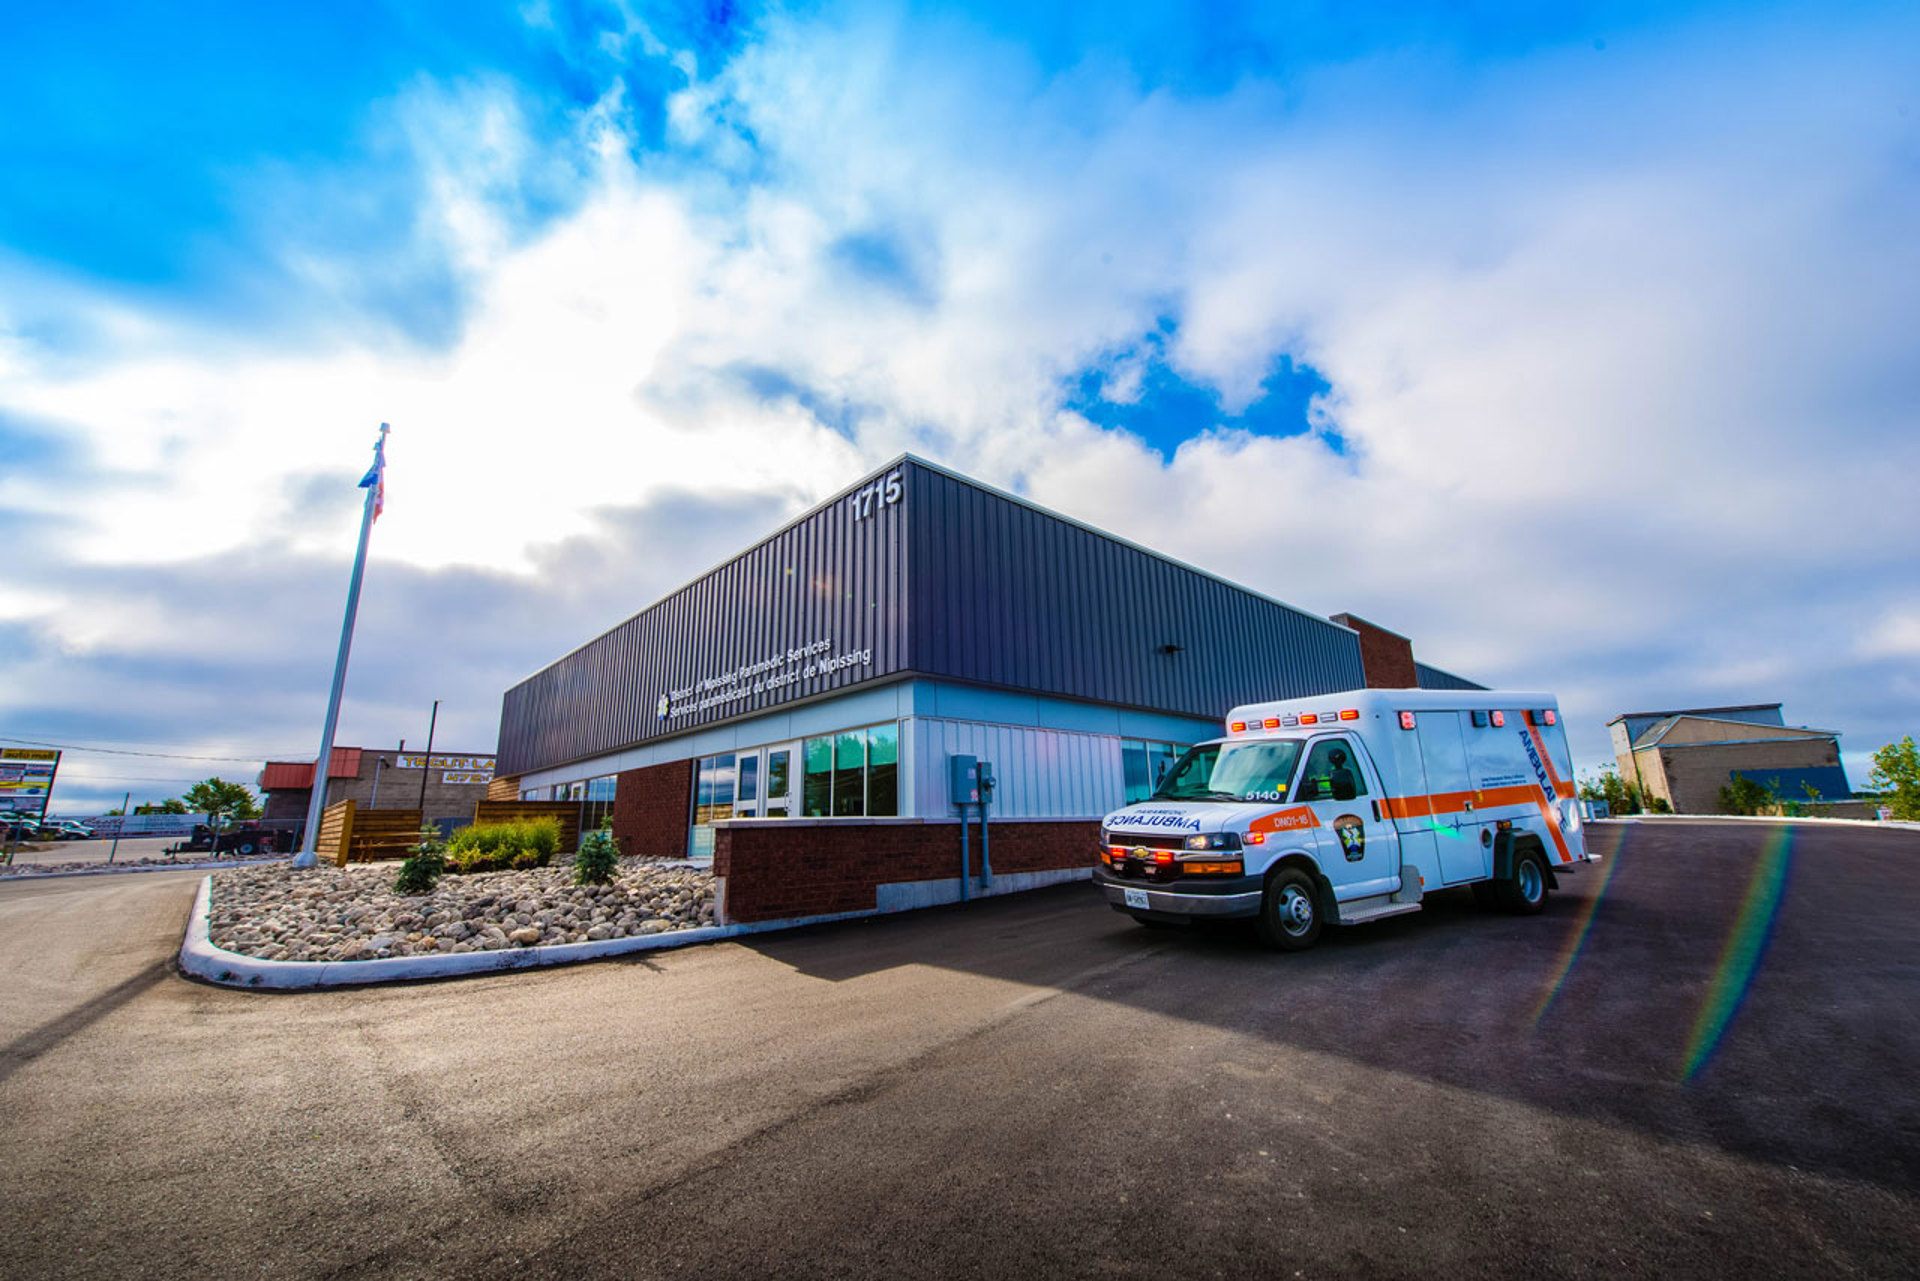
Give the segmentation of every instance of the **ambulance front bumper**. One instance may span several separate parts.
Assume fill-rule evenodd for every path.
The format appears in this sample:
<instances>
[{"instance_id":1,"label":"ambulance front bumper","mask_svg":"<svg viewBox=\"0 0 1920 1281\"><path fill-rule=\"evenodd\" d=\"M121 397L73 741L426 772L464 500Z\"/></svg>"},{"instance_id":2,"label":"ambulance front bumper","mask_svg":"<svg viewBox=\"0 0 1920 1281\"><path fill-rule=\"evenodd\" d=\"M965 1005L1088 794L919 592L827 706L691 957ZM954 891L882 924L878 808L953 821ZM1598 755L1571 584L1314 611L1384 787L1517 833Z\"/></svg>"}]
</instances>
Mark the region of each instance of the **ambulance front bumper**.
<instances>
[{"instance_id":1,"label":"ambulance front bumper","mask_svg":"<svg viewBox=\"0 0 1920 1281\"><path fill-rule=\"evenodd\" d=\"M1144 885L1140 881L1114 877L1106 868L1095 868L1094 878L1114 910L1129 913L1141 913L1180 918L1204 917L1223 918L1256 916L1260 909L1262 894L1260 877L1237 877L1205 885L1193 884L1172 888Z\"/></svg>"}]
</instances>

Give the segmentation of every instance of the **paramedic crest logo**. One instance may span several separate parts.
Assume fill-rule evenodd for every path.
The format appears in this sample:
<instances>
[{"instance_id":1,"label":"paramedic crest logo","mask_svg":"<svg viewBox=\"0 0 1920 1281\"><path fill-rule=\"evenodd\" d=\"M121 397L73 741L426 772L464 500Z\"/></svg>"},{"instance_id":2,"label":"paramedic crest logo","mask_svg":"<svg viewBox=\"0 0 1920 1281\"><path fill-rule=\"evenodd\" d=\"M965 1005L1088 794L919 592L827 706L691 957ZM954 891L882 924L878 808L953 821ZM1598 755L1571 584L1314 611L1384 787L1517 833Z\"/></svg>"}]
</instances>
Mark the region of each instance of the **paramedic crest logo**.
<instances>
[{"instance_id":1,"label":"paramedic crest logo","mask_svg":"<svg viewBox=\"0 0 1920 1281\"><path fill-rule=\"evenodd\" d=\"M1363 820L1356 815L1346 814L1336 818L1332 826L1347 860L1351 862L1360 862L1364 856L1366 835Z\"/></svg>"},{"instance_id":2,"label":"paramedic crest logo","mask_svg":"<svg viewBox=\"0 0 1920 1281\"><path fill-rule=\"evenodd\" d=\"M668 695L664 694L660 696L657 705L657 714L660 719L667 719L669 715L670 705L670 699Z\"/></svg>"}]
</instances>

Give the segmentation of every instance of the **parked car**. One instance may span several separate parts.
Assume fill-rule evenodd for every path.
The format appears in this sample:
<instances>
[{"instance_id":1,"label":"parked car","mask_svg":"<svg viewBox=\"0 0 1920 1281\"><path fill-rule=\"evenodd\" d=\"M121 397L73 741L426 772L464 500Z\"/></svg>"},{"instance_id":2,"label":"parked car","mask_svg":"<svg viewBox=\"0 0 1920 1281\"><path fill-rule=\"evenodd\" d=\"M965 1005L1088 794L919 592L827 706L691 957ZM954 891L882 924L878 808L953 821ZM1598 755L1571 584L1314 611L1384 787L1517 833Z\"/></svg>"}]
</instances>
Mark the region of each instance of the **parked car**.
<instances>
[{"instance_id":1,"label":"parked car","mask_svg":"<svg viewBox=\"0 0 1920 1281\"><path fill-rule=\"evenodd\" d=\"M41 825L37 819L26 815L12 814L7 816L0 816L0 838L9 842L30 841L42 839Z\"/></svg>"},{"instance_id":2,"label":"parked car","mask_svg":"<svg viewBox=\"0 0 1920 1281\"><path fill-rule=\"evenodd\" d=\"M283 852L284 835L276 830L262 828L252 822L246 822L237 827L221 831L216 840L206 824L195 824L188 840L169 847L163 852L170 854L199 852L228 853L246 856L262 853Z\"/></svg>"},{"instance_id":3,"label":"parked car","mask_svg":"<svg viewBox=\"0 0 1920 1281\"><path fill-rule=\"evenodd\" d=\"M56 840L81 840L92 839L95 834L93 829L75 820L56 819L43 821L40 825L42 838Z\"/></svg>"}]
</instances>

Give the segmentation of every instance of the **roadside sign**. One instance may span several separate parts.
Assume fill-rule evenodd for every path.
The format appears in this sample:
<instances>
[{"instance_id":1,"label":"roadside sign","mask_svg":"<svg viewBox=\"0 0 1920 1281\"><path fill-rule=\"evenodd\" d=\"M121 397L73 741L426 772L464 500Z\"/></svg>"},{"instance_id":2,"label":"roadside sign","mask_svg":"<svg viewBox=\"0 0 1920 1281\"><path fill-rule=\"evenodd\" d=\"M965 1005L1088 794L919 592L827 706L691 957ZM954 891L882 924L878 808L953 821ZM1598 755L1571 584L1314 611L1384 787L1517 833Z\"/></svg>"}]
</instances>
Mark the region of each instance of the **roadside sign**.
<instances>
[{"instance_id":1,"label":"roadside sign","mask_svg":"<svg viewBox=\"0 0 1920 1281\"><path fill-rule=\"evenodd\" d=\"M56 777L61 751L52 749L22 748L0 748L0 808L44 815Z\"/></svg>"}]
</instances>

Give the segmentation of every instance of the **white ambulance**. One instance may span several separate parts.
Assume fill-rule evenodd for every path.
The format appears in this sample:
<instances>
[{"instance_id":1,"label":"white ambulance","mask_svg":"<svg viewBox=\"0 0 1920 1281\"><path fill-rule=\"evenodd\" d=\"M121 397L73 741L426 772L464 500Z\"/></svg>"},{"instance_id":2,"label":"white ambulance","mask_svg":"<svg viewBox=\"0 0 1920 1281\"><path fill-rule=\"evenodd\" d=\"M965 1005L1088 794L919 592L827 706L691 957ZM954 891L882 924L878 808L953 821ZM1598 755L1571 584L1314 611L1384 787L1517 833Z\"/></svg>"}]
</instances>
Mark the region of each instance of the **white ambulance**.
<instances>
[{"instance_id":1,"label":"white ambulance","mask_svg":"<svg viewBox=\"0 0 1920 1281\"><path fill-rule=\"evenodd\" d=\"M1266 941L1284 951L1315 944L1324 924L1352 924L1419 910L1424 893L1470 884L1483 902L1523 913L1538 912L1559 874L1589 861L1573 786L1572 764L1554 697L1536 692L1368 690L1236 707L1228 716L1226 737L1194 746L1167 771L1150 800L1118 810L1103 819L1101 861L1094 875L1114 908L1148 924L1226 917L1257 917Z\"/></svg>"}]
</instances>

